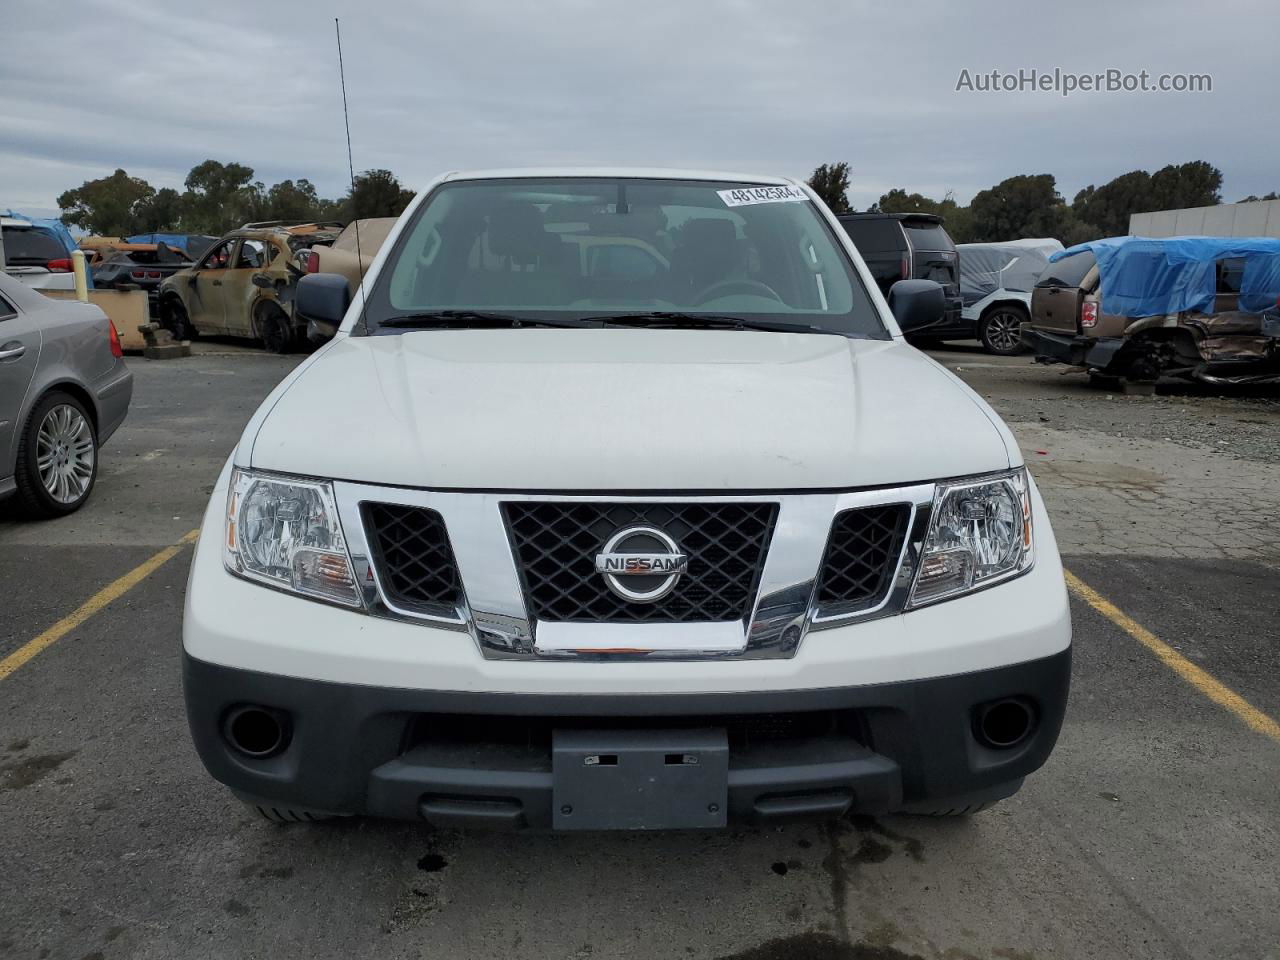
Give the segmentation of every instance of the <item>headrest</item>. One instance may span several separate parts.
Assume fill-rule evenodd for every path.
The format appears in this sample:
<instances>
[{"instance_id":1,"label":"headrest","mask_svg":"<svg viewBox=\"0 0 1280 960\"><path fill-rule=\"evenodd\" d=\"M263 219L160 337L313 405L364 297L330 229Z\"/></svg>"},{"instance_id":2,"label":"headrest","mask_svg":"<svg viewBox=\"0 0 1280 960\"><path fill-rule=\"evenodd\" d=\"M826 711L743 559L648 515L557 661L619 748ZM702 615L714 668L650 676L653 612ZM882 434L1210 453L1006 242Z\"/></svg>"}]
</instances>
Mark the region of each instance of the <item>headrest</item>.
<instances>
[{"instance_id":1,"label":"headrest","mask_svg":"<svg viewBox=\"0 0 1280 960\"><path fill-rule=\"evenodd\" d=\"M720 218L704 218L689 221L680 229L678 242L681 247L701 246L712 247L731 247L737 239L736 226L731 220Z\"/></svg>"},{"instance_id":2,"label":"headrest","mask_svg":"<svg viewBox=\"0 0 1280 960\"><path fill-rule=\"evenodd\" d=\"M546 241L549 235L545 230L541 213L533 204L512 202L495 208L488 217L488 249L494 255L512 257L519 261L535 259L544 252Z\"/></svg>"}]
</instances>

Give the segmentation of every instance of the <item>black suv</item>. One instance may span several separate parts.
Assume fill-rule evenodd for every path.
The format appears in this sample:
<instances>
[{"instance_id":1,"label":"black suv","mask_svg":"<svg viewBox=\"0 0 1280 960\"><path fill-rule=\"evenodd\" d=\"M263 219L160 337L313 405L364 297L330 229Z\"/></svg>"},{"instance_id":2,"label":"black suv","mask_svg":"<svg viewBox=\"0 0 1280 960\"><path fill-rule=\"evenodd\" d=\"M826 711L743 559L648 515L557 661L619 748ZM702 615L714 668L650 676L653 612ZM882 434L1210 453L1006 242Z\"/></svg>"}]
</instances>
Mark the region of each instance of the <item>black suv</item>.
<instances>
[{"instance_id":1,"label":"black suv","mask_svg":"<svg viewBox=\"0 0 1280 960\"><path fill-rule=\"evenodd\" d=\"M854 243L885 297L895 282L907 279L928 279L942 285L946 299L946 309L942 320L936 325L913 332L914 340L976 337L974 326L961 317L962 304L959 288L959 256L954 243L943 227L943 219L937 215L910 213L862 213L839 215L838 220Z\"/></svg>"}]
</instances>

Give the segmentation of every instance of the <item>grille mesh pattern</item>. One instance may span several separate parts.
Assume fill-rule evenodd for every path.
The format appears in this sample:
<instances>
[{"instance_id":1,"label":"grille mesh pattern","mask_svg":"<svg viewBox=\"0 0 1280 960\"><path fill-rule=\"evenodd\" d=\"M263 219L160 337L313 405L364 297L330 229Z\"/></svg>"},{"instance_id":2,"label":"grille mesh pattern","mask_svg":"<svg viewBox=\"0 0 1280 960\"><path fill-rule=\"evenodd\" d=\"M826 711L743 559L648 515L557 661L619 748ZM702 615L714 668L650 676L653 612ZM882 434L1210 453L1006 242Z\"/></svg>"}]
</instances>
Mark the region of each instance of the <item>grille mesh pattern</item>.
<instances>
[{"instance_id":1,"label":"grille mesh pattern","mask_svg":"<svg viewBox=\"0 0 1280 960\"><path fill-rule=\"evenodd\" d=\"M515 550L530 615L544 621L635 622L640 621L685 622L728 621L749 617L778 507L767 503L524 503L504 503L503 508ZM671 594L652 603L629 602L612 593L594 567L595 558L612 534L631 525L649 525L668 533L688 557L688 568Z\"/></svg>"},{"instance_id":2,"label":"grille mesh pattern","mask_svg":"<svg viewBox=\"0 0 1280 960\"><path fill-rule=\"evenodd\" d=\"M362 507L365 526L381 583L391 602L397 606L430 612L452 614L462 598L461 585L454 556L441 514L427 508L366 502Z\"/></svg>"},{"instance_id":3,"label":"grille mesh pattern","mask_svg":"<svg viewBox=\"0 0 1280 960\"><path fill-rule=\"evenodd\" d=\"M839 514L834 520L821 571L817 595L819 605L825 607L839 606L845 612L873 606L883 598L890 585L904 541L910 508L906 503L847 510Z\"/></svg>"}]
</instances>

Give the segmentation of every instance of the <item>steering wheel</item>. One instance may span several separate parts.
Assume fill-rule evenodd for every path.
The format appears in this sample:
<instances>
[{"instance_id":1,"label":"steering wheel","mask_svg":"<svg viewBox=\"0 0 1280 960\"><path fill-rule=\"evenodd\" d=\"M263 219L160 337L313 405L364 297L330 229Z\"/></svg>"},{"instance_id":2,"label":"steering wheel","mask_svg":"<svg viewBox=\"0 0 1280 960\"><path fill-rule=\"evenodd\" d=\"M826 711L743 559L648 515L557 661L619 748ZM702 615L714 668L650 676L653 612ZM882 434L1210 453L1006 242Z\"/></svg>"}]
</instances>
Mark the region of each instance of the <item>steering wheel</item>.
<instances>
[{"instance_id":1,"label":"steering wheel","mask_svg":"<svg viewBox=\"0 0 1280 960\"><path fill-rule=\"evenodd\" d=\"M696 298L695 303L700 305L710 300L735 293L754 294L764 296L782 303L782 297L772 288L763 282L745 279L732 279L717 282L706 288Z\"/></svg>"}]
</instances>

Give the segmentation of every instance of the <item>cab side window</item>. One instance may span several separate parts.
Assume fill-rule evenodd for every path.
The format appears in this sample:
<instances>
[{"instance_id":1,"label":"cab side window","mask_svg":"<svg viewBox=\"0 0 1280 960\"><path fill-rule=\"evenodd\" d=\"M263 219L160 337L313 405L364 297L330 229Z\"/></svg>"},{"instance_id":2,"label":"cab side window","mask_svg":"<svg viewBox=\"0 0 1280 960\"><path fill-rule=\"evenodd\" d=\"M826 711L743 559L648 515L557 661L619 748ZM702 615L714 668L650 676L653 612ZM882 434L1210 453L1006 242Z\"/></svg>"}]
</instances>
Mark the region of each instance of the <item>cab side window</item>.
<instances>
[{"instance_id":1,"label":"cab side window","mask_svg":"<svg viewBox=\"0 0 1280 960\"><path fill-rule=\"evenodd\" d=\"M199 270L208 270L227 269L235 240L228 240L211 248L199 266Z\"/></svg>"}]
</instances>

